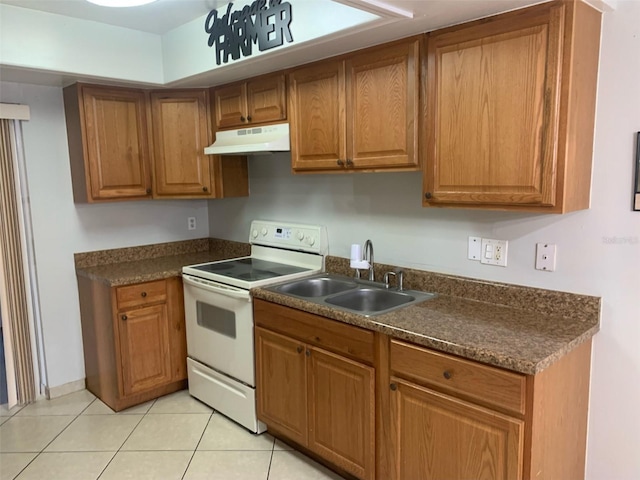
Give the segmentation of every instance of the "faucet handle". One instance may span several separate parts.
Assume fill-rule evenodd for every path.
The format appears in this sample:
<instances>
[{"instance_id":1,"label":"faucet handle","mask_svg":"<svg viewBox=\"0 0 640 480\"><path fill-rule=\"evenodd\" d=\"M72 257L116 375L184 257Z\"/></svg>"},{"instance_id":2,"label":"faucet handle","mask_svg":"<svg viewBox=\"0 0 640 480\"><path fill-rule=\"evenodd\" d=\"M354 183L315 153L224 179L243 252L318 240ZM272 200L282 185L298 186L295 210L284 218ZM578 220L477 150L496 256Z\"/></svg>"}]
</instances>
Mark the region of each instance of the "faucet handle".
<instances>
[{"instance_id":1,"label":"faucet handle","mask_svg":"<svg viewBox=\"0 0 640 480\"><path fill-rule=\"evenodd\" d=\"M403 290L403 270L398 270L385 273L383 279L385 286L385 288L389 289L389 277L393 275L396 279L396 290L401 291Z\"/></svg>"},{"instance_id":2,"label":"faucet handle","mask_svg":"<svg viewBox=\"0 0 640 480\"><path fill-rule=\"evenodd\" d=\"M389 288L389 276L391 275L395 277L397 282L397 276L396 272L386 272L383 277L384 284L387 289Z\"/></svg>"}]
</instances>

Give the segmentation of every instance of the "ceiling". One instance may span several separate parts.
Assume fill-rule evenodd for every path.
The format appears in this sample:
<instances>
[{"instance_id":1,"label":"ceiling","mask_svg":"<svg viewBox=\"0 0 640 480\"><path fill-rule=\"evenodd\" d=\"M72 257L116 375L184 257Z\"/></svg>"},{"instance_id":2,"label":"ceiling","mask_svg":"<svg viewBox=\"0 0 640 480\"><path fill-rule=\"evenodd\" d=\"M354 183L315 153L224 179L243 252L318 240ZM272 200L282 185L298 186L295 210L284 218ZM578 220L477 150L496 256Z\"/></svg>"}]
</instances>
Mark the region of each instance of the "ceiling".
<instances>
[{"instance_id":1,"label":"ceiling","mask_svg":"<svg viewBox=\"0 0 640 480\"><path fill-rule=\"evenodd\" d=\"M300 64L408 36L542 2L547 0L331 0L381 15L380 20L295 48L287 49L287 55L268 55L259 60L249 59L242 63L242 68L226 67L224 73L221 69L216 76L217 82L230 81ZM218 9L227 4L230 0L161 0L144 6L123 8L111 8L98 6L83 0L0 0L0 4L4 4L93 21L161 35L179 26L206 15L213 9ZM47 84L66 84L76 80L66 75L62 77L51 72L30 71L3 66L1 71L3 80ZM206 76L179 82L187 87L211 80ZM301 2L312 2L317 0L287 0L292 3Z\"/></svg>"},{"instance_id":2,"label":"ceiling","mask_svg":"<svg viewBox=\"0 0 640 480\"><path fill-rule=\"evenodd\" d=\"M212 10L229 2L224 0L159 0L152 4L137 7L119 8L104 7L89 3L85 0L0 0L0 3L26 8L119 26L157 34L163 34L190 21L207 14Z\"/></svg>"}]
</instances>

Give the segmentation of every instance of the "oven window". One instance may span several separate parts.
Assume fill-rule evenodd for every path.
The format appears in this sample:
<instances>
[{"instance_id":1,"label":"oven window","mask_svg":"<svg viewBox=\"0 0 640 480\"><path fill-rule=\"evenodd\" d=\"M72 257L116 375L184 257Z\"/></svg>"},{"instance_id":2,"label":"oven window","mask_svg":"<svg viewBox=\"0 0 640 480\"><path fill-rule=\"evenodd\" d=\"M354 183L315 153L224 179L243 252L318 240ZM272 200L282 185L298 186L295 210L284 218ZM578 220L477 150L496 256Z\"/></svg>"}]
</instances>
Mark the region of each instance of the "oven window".
<instances>
[{"instance_id":1,"label":"oven window","mask_svg":"<svg viewBox=\"0 0 640 480\"><path fill-rule=\"evenodd\" d=\"M236 338L236 323L235 312L223 309L203 302L197 301L197 324L202 327L234 339Z\"/></svg>"}]
</instances>

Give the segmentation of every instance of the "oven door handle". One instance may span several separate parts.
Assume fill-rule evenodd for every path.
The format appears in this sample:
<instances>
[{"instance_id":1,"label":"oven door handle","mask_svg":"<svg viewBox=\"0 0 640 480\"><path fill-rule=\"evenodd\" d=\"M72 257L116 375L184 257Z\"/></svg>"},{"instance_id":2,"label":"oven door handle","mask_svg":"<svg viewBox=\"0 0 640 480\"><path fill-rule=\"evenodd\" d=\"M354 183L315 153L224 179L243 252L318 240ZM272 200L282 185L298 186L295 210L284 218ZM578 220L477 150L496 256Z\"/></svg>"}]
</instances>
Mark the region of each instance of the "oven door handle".
<instances>
[{"instance_id":1,"label":"oven door handle","mask_svg":"<svg viewBox=\"0 0 640 480\"><path fill-rule=\"evenodd\" d=\"M197 279L183 274L183 281L192 286L209 291L215 292L223 295L242 300L251 301L251 297L248 291L212 282L202 279Z\"/></svg>"}]
</instances>

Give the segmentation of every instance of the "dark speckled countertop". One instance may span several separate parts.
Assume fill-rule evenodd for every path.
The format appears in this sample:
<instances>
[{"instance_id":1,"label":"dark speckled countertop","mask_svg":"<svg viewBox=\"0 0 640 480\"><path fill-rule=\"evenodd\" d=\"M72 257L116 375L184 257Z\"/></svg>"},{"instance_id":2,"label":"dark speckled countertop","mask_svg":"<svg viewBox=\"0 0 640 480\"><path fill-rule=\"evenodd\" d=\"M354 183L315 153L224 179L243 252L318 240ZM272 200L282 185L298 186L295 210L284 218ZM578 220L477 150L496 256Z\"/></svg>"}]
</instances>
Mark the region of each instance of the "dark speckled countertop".
<instances>
[{"instance_id":1,"label":"dark speckled countertop","mask_svg":"<svg viewBox=\"0 0 640 480\"><path fill-rule=\"evenodd\" d=\"M348 312L259 288L250 290L254 297L324 316L342 322L383 333L427 347L525 374L538 373L581 343L589 339L599 330L600 298L569 293L484 281L405 268L405 288L439 293L437 298L381 315L370 317ZM132 284L180 275L182 266L250 255L250 244L206 238L194 240L74 254L77 274L115 286ZM326 271L351 277L347 258L326 257ZM387 265L376 265L377 279L395 267Z\"/></svg>"},{"instance_id":2,"label":"dark speckled countertop","mask_svg":"<svg viewBox=\"0 0 640 480\"><path fill-rule=\"evenodd\" d=\"M481 281L414 270L404 269L409 288L439 293L437 298L384 314L370 317L340 310L262 288L251 289L254 297L324 316L339 321L382 333L427 347L491 365L526 374L534 374L540 372L577 346L592 337L599 329L600 298L569 293ZM327 258L327 270L332 273L348 274L348 260ZM496 303L478 300L472 297L487 298ZM394 267L380 266L381 272Z\"/></svg>"},{"instance_id":3,"label":"dark speckled countertop","mask_svg":"<svg viewBox=\"0 0 640 480\"><path fill-rule=\"evenodd\" d=\"M250 245L242 243L222 240L205 238L196 240L125 248L75 254L76 274L106 283L111 286L121 286L172 277L180 275L183 266L236 257L246 256L250 254Z\"/></svg>"}]
</instances>

